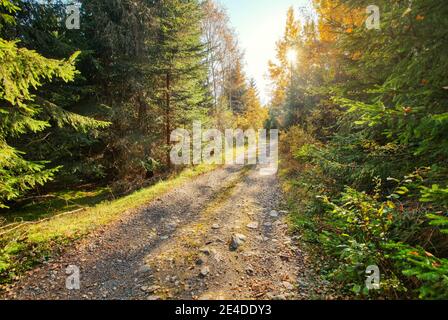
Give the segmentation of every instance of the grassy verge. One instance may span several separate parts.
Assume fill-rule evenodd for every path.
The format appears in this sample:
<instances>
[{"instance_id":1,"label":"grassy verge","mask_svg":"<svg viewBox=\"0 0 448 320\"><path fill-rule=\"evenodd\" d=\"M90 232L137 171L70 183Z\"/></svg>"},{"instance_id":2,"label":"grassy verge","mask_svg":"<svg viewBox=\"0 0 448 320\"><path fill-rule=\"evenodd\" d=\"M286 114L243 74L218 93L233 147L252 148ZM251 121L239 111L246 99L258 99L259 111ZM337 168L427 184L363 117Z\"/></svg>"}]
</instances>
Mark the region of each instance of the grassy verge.
<instances>
[{"instance_id":1,"label":"grassy verge","mask_svg":"<svg viewBox=\"0 0 448 320\"><path fill-rule=\"evenodd\" d=\"M341 285L331 279L330 275L332 271L332 264L335 259L327 254L319 240L319 235L323 231L319 215L315 215L316 195L316 188L320 187L316 179L308 177L315 174L315 168L311 165L305 162L298 162L294 156L294 151L298 149L306 140L307 136L298 134L294 134L292 137L297 137L297 141L293 140L290 135L282 137L280 145L279 178L284 196L286 200L289 213L288 223L292 231L299 239L301 250L305 251L310 259L308 263L315 272L318 279L317 283L324 283L323 291L313 298L318 299L343 300L351 297Z\"/></svg>"},{"instance_id":2,"label":"grassy verge","mask_svg":"<svg viewBox=\"0 0 448 320\"><path fill-rule=\"evenodd\" d=\"M0 285L7 284L38 263L47 259L56 251L100 227L118 220L123 213L130 210L136 210L170 190L200 175L213 170L217 166L201 165L194 168L187 169L176 176L113 201L106 201L85 210L56 216L41 221L18 225L18 229L0 230Z\"/></svg>"},{"instance_id":3,"label":"grassy verge","mask_svg":"<svg viewBox=\"0 0 448 320\"><path fill-rule=\"evenodd\" d=\"M0 210L0 228L6 225L15 223L35 221L48 218L65 212L74 211L82 208L91 207L106 200L114 199L115 197L110 188L106 187L83 186L67 190L60 190L46 193L44 196L32 198L28 200L24 200L13 208Z\"/></svg>"}]
</instances>

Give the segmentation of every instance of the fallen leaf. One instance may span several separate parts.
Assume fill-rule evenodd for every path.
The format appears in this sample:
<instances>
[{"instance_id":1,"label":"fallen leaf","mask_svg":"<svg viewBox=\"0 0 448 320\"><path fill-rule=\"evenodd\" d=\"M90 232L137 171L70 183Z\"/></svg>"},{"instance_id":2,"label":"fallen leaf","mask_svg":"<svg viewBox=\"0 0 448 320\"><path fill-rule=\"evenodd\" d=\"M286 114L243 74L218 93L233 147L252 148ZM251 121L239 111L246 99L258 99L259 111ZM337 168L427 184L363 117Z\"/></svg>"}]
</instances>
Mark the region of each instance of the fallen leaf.
<instances>
[{"instance_id":1,"label":"fallen leaf","mask_svg":"<svg viewBox=\"0 0 448 320\"><path fill-rule=\"evenodd\" d=\"M406 107L402 109L404 110L403 111L408 114L412 112L412 108L410 107Z\"/></svg>"},{"instance_id":2,"label":"fallen leaf","mask_svg":"<svg viewBox=\"0 0 448 320\"><path fill-rule=\"evenodd\" d=\"M421 15L417 15L416 19L417 21L421 21L425 19L425 17Z\"/></svg>"}]
</instances>

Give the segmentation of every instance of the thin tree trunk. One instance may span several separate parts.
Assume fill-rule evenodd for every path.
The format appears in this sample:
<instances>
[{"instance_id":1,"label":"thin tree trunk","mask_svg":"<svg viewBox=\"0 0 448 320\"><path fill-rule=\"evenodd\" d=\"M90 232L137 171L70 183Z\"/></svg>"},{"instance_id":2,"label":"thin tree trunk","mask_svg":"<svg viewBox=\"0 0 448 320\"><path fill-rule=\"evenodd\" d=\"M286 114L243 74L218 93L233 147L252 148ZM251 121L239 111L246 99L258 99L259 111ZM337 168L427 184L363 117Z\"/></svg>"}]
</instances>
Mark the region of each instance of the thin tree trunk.
<instances>
[{"instance_id":1,"label":"thin tree trunk","mask_svg":"<svg viewBox=\"0 0 448 320\"><path fill-rule=\"evenodd\" d=\"M170 93L171 79L169 71L166 75L166 128L165 136L166 134L167 155L167 160L166 158L168 168L171 167L170 154L170 147L171 143L170 139L171 133L171 98Z\"/></svg>"}]
</instances>

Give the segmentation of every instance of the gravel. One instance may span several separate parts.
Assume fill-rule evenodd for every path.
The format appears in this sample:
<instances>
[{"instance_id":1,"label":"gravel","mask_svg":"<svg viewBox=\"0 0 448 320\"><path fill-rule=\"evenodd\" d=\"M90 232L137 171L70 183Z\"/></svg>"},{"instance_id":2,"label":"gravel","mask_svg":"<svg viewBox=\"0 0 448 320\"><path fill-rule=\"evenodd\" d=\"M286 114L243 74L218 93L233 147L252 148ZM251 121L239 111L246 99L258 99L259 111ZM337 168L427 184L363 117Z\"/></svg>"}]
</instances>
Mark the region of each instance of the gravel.
<instances>
[{"instance_id":1,"label":"gravel","mask_svg":"<svg viewBox=\"0 0 448 320\"><path fill-rule=\"evenodd\" d=\"M76 243L70 248L16 283L0 298L11 299L112 299L117 300L204 299L273 299L277 300L304 299L311 297L317 278L305 262L303 252L297 247L293 250L286 218L287 211L280 210L284 205L282 194L277 177L261 175L256 166L245 172L238 166L219 168L173 190L137 211L124 213L121 221L107 226ZM81 290L67 290L65 286L65 268L69 265L79 266L81 273ZM236 180L231 192L217 203L213 202L218 194Z\"/></svg>"}]
</instances>

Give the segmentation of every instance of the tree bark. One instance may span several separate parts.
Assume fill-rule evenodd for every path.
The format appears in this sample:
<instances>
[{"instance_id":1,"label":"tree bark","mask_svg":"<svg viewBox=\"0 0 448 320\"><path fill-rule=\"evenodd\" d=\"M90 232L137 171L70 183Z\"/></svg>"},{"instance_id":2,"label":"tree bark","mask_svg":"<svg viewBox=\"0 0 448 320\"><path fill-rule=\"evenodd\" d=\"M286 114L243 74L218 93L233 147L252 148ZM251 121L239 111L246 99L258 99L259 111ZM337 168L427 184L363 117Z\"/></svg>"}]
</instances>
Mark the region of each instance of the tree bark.
<instances>
[{"instance_id":1,"label":"tree bark","mask_svg":"<svg viewBox=\"0 0 448 320\"><path fill-rule=\"evenodd\" d=\"M171 138L170 140L171 132L171 97L170 93L171 81L171 77L170 72L167 72L166 77L166 107L165 114L166 118L165 127L165 132L167 151L167 155L166 161L167 167L170 168L171 166L170 152Z\"/></svg>"}]
</instances>

